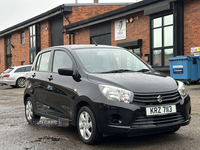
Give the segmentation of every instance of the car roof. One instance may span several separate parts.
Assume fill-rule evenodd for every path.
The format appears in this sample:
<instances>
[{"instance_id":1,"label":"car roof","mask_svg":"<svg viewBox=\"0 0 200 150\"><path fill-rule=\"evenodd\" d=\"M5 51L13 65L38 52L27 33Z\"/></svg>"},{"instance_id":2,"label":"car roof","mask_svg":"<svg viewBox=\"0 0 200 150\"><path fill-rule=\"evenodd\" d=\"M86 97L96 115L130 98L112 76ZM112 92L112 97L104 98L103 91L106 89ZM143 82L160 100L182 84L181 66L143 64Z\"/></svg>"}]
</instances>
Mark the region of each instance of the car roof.
<instances>
[{"instance_id":1,"label":"car roof","mask_svg":"<svg viewBox=\"0 0 200 150\"><path fill-rule=\"evenodd\" d=\"M31 65L23 65L19 66L13 66L8 68L8 69L11 68L15 69L16 68L24 67L33 66Z\"/></svg>"},{"instance_id":2,"label":"car roof","mask_svg":"<svg viewBox=\"0 0 200 150\"><path fill-rule=\"evenodd\" d=\"M101 45L87 44L74 44L72 45L68 45L54 46L51 48L66 48L70 50L72 50L84 48L119 48L119 49L122 47L113 46L105 45Z\"/></svg>"}]
</instances>

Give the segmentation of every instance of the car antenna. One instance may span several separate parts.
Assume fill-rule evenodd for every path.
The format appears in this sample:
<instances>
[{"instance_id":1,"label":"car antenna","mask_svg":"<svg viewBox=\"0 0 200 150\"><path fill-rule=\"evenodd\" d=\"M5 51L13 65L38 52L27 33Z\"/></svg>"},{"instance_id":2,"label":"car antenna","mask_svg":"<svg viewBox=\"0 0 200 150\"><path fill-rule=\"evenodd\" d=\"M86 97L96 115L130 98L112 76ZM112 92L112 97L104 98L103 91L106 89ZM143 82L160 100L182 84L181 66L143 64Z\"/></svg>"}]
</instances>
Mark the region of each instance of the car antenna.
<instances>
[{"instance_id":1,"label":"car antenna","mask_svg":"<svg viewBox=\"0 0 200 150\"><path fill-rule=\"evenodd\" d=\"M97 42L91 37L91 39L95 44L95 46L98 46ZM84 31L89 35L87 31L86 31L84 27L83 28L81 24L79 24Z\"/></svg>"}]
</instances>

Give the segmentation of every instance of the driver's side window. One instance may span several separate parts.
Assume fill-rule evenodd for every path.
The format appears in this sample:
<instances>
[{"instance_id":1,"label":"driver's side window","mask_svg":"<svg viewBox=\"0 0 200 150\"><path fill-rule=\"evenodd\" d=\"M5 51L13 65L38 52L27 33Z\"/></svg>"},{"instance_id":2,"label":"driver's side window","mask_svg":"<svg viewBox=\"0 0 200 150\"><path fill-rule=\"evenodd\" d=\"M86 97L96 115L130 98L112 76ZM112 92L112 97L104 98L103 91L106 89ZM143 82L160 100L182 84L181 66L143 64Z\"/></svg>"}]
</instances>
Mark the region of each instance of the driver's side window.
<instances>
[{"instance_id":1,"label":"driver's side window","mask_svg":"<svg viewBox=\"0 0 200 150\"><path fill-rule=\"evenodd\" d=\"M52 70L53 68L53 72L58 73L58 69L62 67L63 68L72 68L72 61L68 54L66 52L62 51L58 51L60 50L54 52L53 66Z\"/></svg>"}]
</instances>

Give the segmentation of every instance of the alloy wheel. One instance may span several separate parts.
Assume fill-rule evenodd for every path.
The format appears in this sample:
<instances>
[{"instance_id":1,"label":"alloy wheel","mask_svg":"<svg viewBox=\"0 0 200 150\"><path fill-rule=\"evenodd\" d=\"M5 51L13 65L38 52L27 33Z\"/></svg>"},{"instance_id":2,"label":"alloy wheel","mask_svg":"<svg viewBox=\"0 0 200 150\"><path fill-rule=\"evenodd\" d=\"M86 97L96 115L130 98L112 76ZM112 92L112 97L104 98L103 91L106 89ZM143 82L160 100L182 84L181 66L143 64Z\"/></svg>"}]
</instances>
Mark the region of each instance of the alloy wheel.
<instances>
[{"instance_id":1,"label":"alloy wheel","mask_svg":"<svg viewBox=\"0 0 200 150\"><path fill-rule=\"evenodd\" d=\"M31 120L33 117L33 107L31 102L29 101L27 101L26 106L26 116L28 120Z\"/></svg>"},{"instance_id":2,"label":"alloy wheel","mask_svg":"<svg viewBox=\"0 0 200 150\"><path fill-rule=\"evenodd\" d=\"M17 80L17 83L18 87L22 87L21 88L25 86L25 79L23 78L21 78Z\"/></svg>"},{"instance_id":3,"label":"alloy wheel","mask_svg":"<svg viewBox=\"0 0 200 150\"><path fill-rule=\"evenodd\" d=\"M79 128L81 136L86 140L87 140L91 137L93 129L91 116L85 111L84 111L80 114L79 121Z\"/></svg>"}]
</instances>

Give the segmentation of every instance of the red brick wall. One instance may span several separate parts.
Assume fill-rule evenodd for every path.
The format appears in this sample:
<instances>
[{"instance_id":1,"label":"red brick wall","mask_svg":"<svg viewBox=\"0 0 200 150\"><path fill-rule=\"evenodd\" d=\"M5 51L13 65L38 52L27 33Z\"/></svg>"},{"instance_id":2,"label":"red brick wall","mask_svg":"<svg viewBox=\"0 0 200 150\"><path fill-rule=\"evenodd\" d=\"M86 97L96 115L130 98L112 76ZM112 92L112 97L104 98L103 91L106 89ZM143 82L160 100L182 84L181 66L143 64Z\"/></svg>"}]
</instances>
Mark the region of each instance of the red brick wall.
<instances>
[{"instance_id":1,"label":"red brick wall","mask_svg":"<svg viewBox=\"0 0 200 150\"><path fill-rule=\"evenodd\" d=\"M13 55L12 59L13 65L17 66L21 65L21 61L25 61L25 64L29 64L29 31L28 27L23 30L20 30L12 33L12 44L16 48L12 48L12 55ZM74 6L73 9L72 13L70 13L66 14L66 15L72 23L79 21L84 20L88 18L114 10L121 7L123 7L126 5L113 5L105 6L107 5L103 6ZM41 45L41 50L42 50L51 46L51 27L50 22L48 20L40 22ZM89 28L86 28L86 29L88 33L87 35L84 30L81 29L77 31L77 34L75 34L75 43L78 44L90 44L90 35ZM6 65L5 50L6 52L4 37L0 37L0 65L1 65L0 69L0 73L4 71L6 69ZM21 45L21 31L25 31L25 44ZM64 44L68 45L69 43L69 36L68 34L64 34ZM68 21L63 18L63 24L64 26L68 24Z\"/></svg>"},{"instance_id":2,"label":"red brick wall","mask_svg":"<svg viewBox=\"0 0 200 150\"><path fill-rule=\"evenodd\" d=\"M17 66L21 65L21 61L25 61L26 66L28 63L29 65L29 32L28 28L26 28L24 29L13 33L11 37L12 39L12 46L13 44L14 48L12 48L12 64L13 66ZM24 31L25 33L25 44L21 44L21 32Z\"/></svg>"},{"instance_id":3,"label":"red brick wall","mask_svg":"<svg viewBox=\"0 0 200 150\"><path fill-rule=\"evenodd\" d=\"M191 47L200 47L200 8L199 10L200 5L200 1L198 0L185 0L184 3L184 55L190 55L190 51Z\"/></svg>"},{"instance_id":4,"label":"red brick wall","mask_svg":"<svg viewBox=\"0 0 200 150\"><path fill-rule=\"evenodd\" d=\"M114 25L115 21L119 20L119 19L112 21L111 28L111 44L115 46L116 46L118 42L134 40L138 39L142 39L142 45L141 50L143 54L142 59L144 59L144 55L150 53L150 41L149 36L150 32L149 21L149 16L144 16L143 13L138 13L133 15L121 18L122 19L126 18L127 20L130 17L134 17L132 18L138 17L138 19L135 19L133 23L127 23L126 26L126 39L122 40L119 40L115 41L115 32Z\"/></svg>"},{"instance_id":5,"label":"red brick wall","mask_svg":"<svg viewBox=\"0 0 200 150\"><path fill-rule=\"evenodd\" d=\"M90 44L90 28L88 27L86 28L84 29L86 30L81 29L76 31L74 37L75 35L75 44Z\"/></svg>"},{"instance_id":6,"label":"red brick wall","mask_svg":"<svg viewBox=\"0 0 200 150\"><path fill-rule=\"evenodd\" d=\"M0 37L0 75L6 68L6 64L5 57L6 53L5 55L6 51L5 48L6 50L5 45L5 41L4 37Z\"/></svg>"},{"instance_id":7,"label":"red brick wall","mask_svg":"<svg viewBox=\"0 0 200 150\"><path fill-rule=\"evenodd\" d=\"M40 27L41 43L41 50L42 50L51 46L51 27L50 22L46 21L42 21L44 22L41 22Z\"/></svg>"},{"instance_id":8,"label":"red brick wall","mask_svg":"<svg viewBox=\"0 0 200 150\"><path fill-rule=\"evenodd\" d=\"M65 14L70 21L72 23L73 23L90 18L91 17L98 16L96 15L102 14L116 9L126 6L124 5L105 5L101 6L74 6L72 9L72 13ZM64 45L69 45L69 38L67 34L64 34ZM64 26L69 24L68 21L63 18L63 24ZM75 43L75 44L82 43L84 42L77 42L79 43ZM89 41L88 45L90 43ZM82 32L81 30L80 32Z\"/></svg>"}]
</instances>

